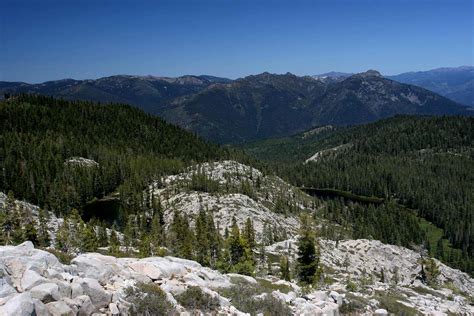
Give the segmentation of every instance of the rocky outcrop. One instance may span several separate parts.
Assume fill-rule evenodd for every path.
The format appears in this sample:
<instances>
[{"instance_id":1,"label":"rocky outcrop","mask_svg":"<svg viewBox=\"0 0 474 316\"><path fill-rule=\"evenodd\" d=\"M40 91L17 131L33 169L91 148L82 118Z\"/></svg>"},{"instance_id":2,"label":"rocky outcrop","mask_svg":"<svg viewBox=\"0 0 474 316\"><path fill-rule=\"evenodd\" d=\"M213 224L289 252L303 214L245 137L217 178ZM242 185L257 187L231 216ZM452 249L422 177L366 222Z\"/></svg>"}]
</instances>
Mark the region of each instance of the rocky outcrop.
<instances>
[{"instance_id":1,"label":"rocky outcrop","mask_svg":"<svg viewBox=\"0 0 474 316\"><path fill-rule=\"evenodd\" d=\"M166 177L157 181L150 186L150 190L155 197L159 197L165 210L165 221L168 225L173 217L174 212L178 211L189 216L191 224L201 208L207 209L213 213L215 223L219 228L222 235L231 224L234 216L240 227L244 226L247 218L252 219L257 236L257 240L261 240L264 224L280 232L284 232L289 236L294 236L297 232L299 226L298 215L301 210L311 210L317 206L312 198L275 176L267 175L256 169L230 160L197 165L180 174ZM217 184L220 188L219 192L204 192L193 189L191 182L195 175L206 175L207 179Z\"/></svg>"},{"instance_id":2,"label":"rocky outcrop","mask_svg":"<svg viewBox=\"0 0 474 316\"><path fill-rule=\"evenodd\" d=\"M175 297L191 286L196 286L212 296L217 298L220 306L218 310L221 315L243 315L223 293L222 289L228 289L238 283L244 282L250 286L257 286L261 280L236 274L222 274L192 261L173 257L154 257L141 259L133 258L117 258L94 253L82 254L75 258L70 265L63 265L50 253L35 248L29 241L15 247L9 246L0 247L0 267L6 272L0 280L2 285L1 292L3 296L0 302L0 315L91 315L95 313L111 315L129 315L131 302L127 302L126 289L138 282L157 283L167 295L168 300L174 305L177 312L186 312L186 309L178 304ZM314 292L303 297L300 289L297 285L286 282L290 291L286 293L271 289L263 293L259 294L260 298L270 295L288 305L297 314L318 311L327 315L338 315L337 293ZM20 281L29 273L37 274L33 287L23 287ZM276 282L275 286L284 280L265 281ZM60 289L67 287L68 291Z\"/></svg>"},{"instance_id":3,"label":"rocky outcrop","mask_svg":"<svg viewBox=\"0 0 474 316\"><path fill-rule=\"evenodd\" d=\"M329 240L320 240L321 263L325 274L328 280L324 286L328 290L334 290L338 293L350 293L353 301L366 303L378 315L384 315L382 305L387 302L387 296L393 305L397 305L401 308L406 308L413 313L430 314L453 314L470 315L474 314L474 307L470 305L470 301L474 294L474 280L468 274L452 268L434 259L440 272L434 284L429 286L419 280L421 270L419 253L403 247L385 244L376 240L358 239L360 240L345 240L337 242ZM266 247L266 252L275 255L288 255L294 262L297 251L297 239L293 238ZM341 299L330 293L334 300L340 303ZM347 298L342 299L349 302ZM349 281L352 285L348 286Z\"/></svg>"},{"instance_id":4,"label":"rocky outcrop","mask_svg":"<svg viewBox=\"0 0 474 316\"><path fill-rule=\"evenodd\" d=\"M398 266L401 272L409 274L417 254L407 249L367 240L347 240L337 246L329 241L321 241L321 258L326 275L334 281L315 289L302 289L296 283L280 280L276 277L256 278L234 274L224 274L202 266L198 262L172 257L128 258L117 258L96 253L82 254L73 259L70 265L62 265L53 254L34 248L30 241L17 246L0 246L0 269L3 273L0 279L0 315L91 315L95 313L110 315L129 315L134 302L127 301L127 289L140 282L157 284L164 292L167 300L174 308L177 313L192 312L178 303L179 295L194 286L218 300L217 312L221 315L246 315L236 307L229 293L239 285L245 288L259 288L252 298L256 300L272 297L289 308L294 315L339 315L343 308L346 312L356 301L358 308L357 313L380 315L389 314L385 307L387 297L410 311L428 315L461 314L468 315L474 313L474 308L470 306L467 297L472 296L474 281L465 274L440 264L439 288L430 288L402 277L397 285L390 281L382 282L375 280L371 283L363 285L362 280L371 274L360 272L375 267L389 270L390 265ZM285 253L296 244L295 239L273 245L266 249L269 254ZM358 289L347 289L347 277L357 284ZM32 283L21 284L26 275L31 275ZM447 289L444 282L450 282L454 286ZM350 263L349 267L340 260ZM389 253L397 255L390 258Z\"/></svg>"}]
</instances>

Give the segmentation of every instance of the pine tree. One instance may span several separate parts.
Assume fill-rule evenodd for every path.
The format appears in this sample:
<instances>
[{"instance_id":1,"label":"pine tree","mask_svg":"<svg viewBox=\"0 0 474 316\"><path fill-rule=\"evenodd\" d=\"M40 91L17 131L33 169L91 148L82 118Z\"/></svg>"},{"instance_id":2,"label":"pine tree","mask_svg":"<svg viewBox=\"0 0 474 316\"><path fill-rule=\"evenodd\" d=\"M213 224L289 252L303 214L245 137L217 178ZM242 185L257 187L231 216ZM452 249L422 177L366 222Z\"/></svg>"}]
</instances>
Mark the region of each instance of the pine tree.
<instances>
[{"instance_id":1,"label":"pine tree","mask_svg":"<svg viewBox=\"0 0 474 316\"><path fill-rule=\"evenodd\" d=\"M209 247L210 255L210 265L212 268L216 267L217 262L221 255L222 242L222 238L219 232L214 223L214 220L212 214L208 213L207 218L207 225L208 231L207 231Z\"/></svg>"},{"instance_id":2,"label":"pine tree","mask_svg":"<svg viewBox=\"0 0 474 316\"><path fill-rule=\"evenodd\" d=\"M140 239L139 248L139 256L142 258L151 256L152 252L151 241L150 243L150 238L149 234L145 233L144 233Z\"/></svg>"},{"instance_id":3,"label":"pine tree","mask_svg":"<svg viewBox=\"0 0 474 316\"><path fill-rule=\"evenodd\" d=\"M251 275L253 274L255 269L254 265L253 254L245 238L241 236L239 228L236 221L235 216L232 221L233 222L230 235L227 241L230 257L231 271L242 274Z\"/></svg>"},{"instance_id":4,"label":"pine tree","mask_svg":"<svg viewBox=\"0 0 474 316\"><path fill-rule=\"evenodd\" d=\"M433 258L427 258L429 259L425 259L425 269L424 271L426 275L426 282L427 284L432 286L437 285L438 281L439 280L437 280L440 274L440 272L439 268L437 264Z\"/></svg>"},{"instance_id":5,"label":"pine tree","mask_svg":"<svg viewBox=\"0 0 474 316\"><path fill-rule=\"evenodd\" d=\"M70 230L68 219L66 218L65 217L62 223L56 232L55 248L61 251L66 253L70 251L70 246L69 239L70 235L69 228Z\"/></svg>"},{"instance_id":6,"label":"pine tree","mask_svg":"<svg viewBox=\"0 0 474 316\"><path fill-rule=\"evenodd\" d=\"M82 243L84 231L84 227L85 225L82 219L79 214L79 211L76 209L72 209L70 215L68 219L69 227L69 232L70 236L69 241L70 247L74 248L74 251L79 250L82 248Z\"/></svg>"},{"instance_id":7,"label":"pine tree","mask_svg":"<svg viewBox=\"0 0 474 316\"><path fill-rule=\"evenodd\" d=\"M263 237L264 241L263 241L266 246L273 244L274 240L273 231L272 233L272 228L267 225L267 223L264 223L263 232Z\"/></svg>"},{"instance_id":8,"label":"pine tree","mask_svg":"<svg viewBox=\"0 0 474 316\"><path fill-rule=\"evenodd\" d=\"M316 248L315 238L312 227L312 219L306 215L302 217L301 222L300 236L298 240L298 249L297 266L298 276L301 282L308 284L312 284L315 280L315 276L317 268L319 263L319 259Z\"/></svg>"},{"instance_id":9,"label":"pine tree","mask_svg":"<svg viewBox=\"0 0 474 316\"><path fill-rule=\"evenodd\" d=\"M228 240L231 259L231 265L235 265L241 261L245 251L243 243L243 241L240 235L240 231L235 218L234 216L230 235Z\"/></svg>"},{"instance_id":10,"label":"pine tree","mask_svg":"<svg viewBox=\"0 0 474 316\"><path fill-rule=\"evenodd\" d=\"M209 266L211 258L210 257L210 249L208 236L207 217L205 210L201 207L195 223L195 257L198 262L205 266Z\"/></svg>"},{"instance_id":11,"label":"pine tree","mask_svg":"<svg viewBox=\"0 0 474 316\"><path fill-rule=\"evenodd\" d=\"M81 251L86 252L92 252L97 251L98 245L99 244L96 233L94 229L91 225L86 225L82 230L83 236L82 234L81 247Z\"/></svg>"},{"instance_id":12,"label":"pine tree","mask_svg":"<svg viewBox=\"0 0 474 316\"><path fill-rule=\"evenodd\" d=\"M188 259L193 260L193 253L192 249L193 245L193 235L187 217L182 217L182 230L181 228L182 236L180 246L180 253L182 257Z\"/></svg>"},{"instance_id":13,"label":"pine tree","mask_svg":"<svg viewBox=\"0 0 474 316\"><path fill-rule=\"evenodd\" d=\"M129 214L127 221L124 231L124 243L128 253L129 250L130 252L130 247L134 247L137 243L138 235L139 228L138 227L137 219L136 215L131 214L130 216Z\"/></svg>"},{"instance_id":14,"label":"pine tree","mask_svg":"<svg viewBox=\"0 0 474 316\"><path fill-rule=\"evenodd\" d=\"M437 242L436 255L437 258L441 260L443 260L445 255L444 250L444 244L442 238L439 238Z\"/></svg>"},{"instance_id":15,"label":"pine tree","mask_svg":"<svg viewBox=\"0 0 474 316\"><path fill-rule=\"evenodd\" d=\"M98 246L101 247L107 247L109 243L108 238L106 227L105 228L104 223L101 222L96 226L97 232Z\"/></svg>"},{"instance_id":16,"label":"pine tree","mask_svg":"<svg viewBox=\"0 0 474 316\"><path fill-rule=\"evenodd\" d=\"M40 208L38 212L38 225L39 223L37 235L38 235L38 245L41 247L48 247L50 244L50 239L48 230L47 221L46 211L42 208Z\"/></svg>"},{"instance_id":17,"label":"pine tree","mask_svg":"<svg viewBox=\"0 0 474 316\"><path fill-rule=\"evenodd\" d=\"M9 213L11 218L10 220L11 224L11 242L15 245L22 243L25 239L25 234L22 221L24 220L23 215L21 211L21 207L16 207Z\"/></svg>"},{"instance_id":18,"label":"pine tree","mask_svg":"<svg viewBox=\"0 0 474 316\"><path fill-rule=\"evenodd\" d=\"M24 239L30 241L36 246L38 246L39 242L38 241L38 236L35 223L33 219L32 219L26 223L24 227Z\"/></svg>"},{"instance_id":19,"label":"pine tree","mask_svg":"<svg viewBox=\"0 0 474 316\"><path fill-rule=\"evenodd\" d=\"M160 249L161 246L167 242L164 239L164 233L163 233L161 220L160 213L156 212L155 212L152 218L151 225L150 236L151 246L151 250L153 255L157 255L159 253Z\"/></svg>"},{"instance_id":20,"label":"pine tree","mask_svg":"<svg viewBox=\"0 0 474 316\"><path fill-rule=\"evenodd\" d=\"M9 242L7 240L6 227L6 223L7 215L4 209L2 210L0 210L0 245L5 245Z\"/></svg>"},{"instance_id":21,"label":"pine tree","mask_svg":"<svg viewBox=\"0 0 474 316\"><path fill-rule=\"evenodd\" d=\"M118 237L116 231L117 231L117 227L114 225L113 224L111 231L109 241L109 254L116 256L120 254L120 247L121 245Z\"/></svg>"},{"instance_id":22,"label":"pine tree","mask_svg":"<svg viewBox=\"0 0 474 316\"><path fill-rule=\"evenodd\" d=\"M255 239L255 231L253 225L253 223L250 218L247 218L246 225L245 223L244 233L245 239L246 239L248 244L251 249L254 249L256 244Z\"/></svg>"},{"instance_id":23,"label":"pine tree","mask_svg":"<svg viewBox=\"0 0 474 316\"><path fill-rule=\"evenodd\" d=\"M193 236L192 232L189 227L189 223L186 217L181 216L180 212L175 211L173 221L170 226L168 245L172 250L174 254L178 257L189 259L193 258L192 254L193 254L192 248L193 246Z\"/></svg>"},{"instance_id":24,"label":"pine tree","mask_svg":"<svg viewBox=\"0 0 474 316\"><path fill-rule=\"evenodd\" d=\"M290 273L289 260L287 256L281 256L280 261L280 271L281 277L283 280L290 281L291 279Z\"/></svg>"}]
</instances>

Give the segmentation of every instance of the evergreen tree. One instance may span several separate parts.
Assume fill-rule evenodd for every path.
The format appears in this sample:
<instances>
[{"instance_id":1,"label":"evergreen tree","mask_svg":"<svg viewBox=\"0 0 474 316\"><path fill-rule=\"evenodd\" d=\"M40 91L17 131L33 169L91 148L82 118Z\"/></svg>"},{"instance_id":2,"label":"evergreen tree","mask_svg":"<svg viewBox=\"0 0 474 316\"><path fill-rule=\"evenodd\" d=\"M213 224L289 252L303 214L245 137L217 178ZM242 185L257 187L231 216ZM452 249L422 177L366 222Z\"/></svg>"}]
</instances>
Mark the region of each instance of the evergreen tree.
<instances>
[{"instance_id":1,"label":"evergreen tree","mask_svg":"<svg viewBox=\"0 0 474 316\"><path fill-rule=\"evenodd\" d=\"M7 240L6 227L6 220L7 216L5 210L0 210L0 245L5 245L9 242Z\"/></svg>"},{"instance_id":2,"label":"evergreen tree","mask_svg":"<svg viewBox=\"0 0 474 316\"><path fill-rule=\"evenodd\" d=\"M439 238L437 242L436 253L436 257L441 260L443 260L445 255L444 252L444 244L442 238Z\"/></svg>"},{"instance_id":3,"label":"evergreen tree","mask_svg":"<svg viewBox=\"0 0 474 316\"><path fill-rule=\"evenodd\" d=\"M70 251L70 246L69 239L70 235L68 219L66 218L65 217L62 223L56 232L55 248L61 251L66 253Z\"/></svg>"},{"instance_id":4,"label":"evergreen tree","mask_svg":"<svg viewBox=\"0 0 474 316\"><path fill-rule=\"evenodd\" d=\"M429 258L424 260L424 265L425 267L424 272L426 276L426 283L429 285L433 286L437 285L438 281L439 280L437 280L440 274L440 271L438 266L433 258Z\"/></svg>"},{"instance_id":5,"label":"evergreen tree","mask_svg":"<svg viewBox=\"0 0 474 316\"><path fill-rule=\"evenodd\" d=\"M115 256L119 255L120 253L120 247L121 245L118 237L116 231L117 231L117 227L114 225L113 224L111 231L109 241L109 254Z\"/></svg>"},{"instance_id":6,"label":"evergreen tree","mask_svg":"<svg viewBox=\"0 0 474 316\"><path fill-rule=\"evenodd\" d=\"M97 251L98 246L99 244L96 233L94 229L91 225L86 225L82 230L81 251L86 252L92 252Z\"/></svg>"},{"instance_id":7,"label":"evergreen tree","mask_svg":"<svg viewBox=\"0 0 474 316\"><path fill-rule=\"evenodd\" d=\"M126 225L124 229L124 244L127 249L127 251L131 251L130 250L129 248L134 246L137 244L138 234L139 229L138 226L137 220L137 216L133 214L132 214L128 216L128 217Z\"/></svg>"},{"instance_id":8,"label":"evergreen tree","mask_svg":"<svg viewBox=\"0 0 474 316\"><path fill-rule=\"evenodd\" d=\"M213 215L208 212L207 219L207 227L208 231L207 231L210 255L210 265L212 268L216 267L216 264L219 259L221 255L222 242L222 238L219 232L214 223Z\"/></svg>"},{"instance_id":9,"label":"evergreen tree","mask_svg":"<svg viewBox=\"0 0 474 316\"><path fill-rule=\"evenodd\" d=\"M77 209L72 209L70 215L68 219L69 228L69 232L70 236L69 241L70 247L74 248L74 251L81 250L82 248L82 244L84 232L84 229L85 225Z\"/></svg>"},{"instance_id":10,"label":"evergreen tree","mask_svg":"<svg viewBox=\"0 0 474 316\"><path fill-rule=\"evenodd\" d=\"M101 247L107 247L109 244L107 232L106 228L102 222L95 226L97 231L98 246Z\"/></svg>"},{"instance_id":11,"label":"evergreen tree","mask_svg":"<svg viewBox=\"0 0 474 316\"><path fill-rule=\"evenodd\" d=\"M201 207L195 223L195 257L198 262L205 266L209 266L211 260L210 255L210 248L208 232L209 230L207 224L207 215L205 210Z\"/></svg>"},{"instance_id":12,"label":"evergreen tree","mask_svg":"<svg viewBox=\"0 0 474 316\"><path fill-rule=\"evenodd\" d=\"M244 256L245 249L244 246L244 241L242 237L240 235L240 231L237 223L235 218L234 216L230 235L228 241L231 260L231 265L235 265L241 261Z\"/></svg>"},{"instance_id":13,"label":"evergreen tree","mask_svg":"<svg viewBox=\"0 0 474 316\"><path fill-rule=\"evenodd\" d=\"M300 235L298 241L298 247L297 268L299 280L304 283L308 284L312 284L315 280L315 276L316 272L319 262L319 258L317 254L315 238L313 231L312 222L311 218L306 215L302 217L301 222Z\"/></svg>"},{"instance_id":14,"label":"evergreen tree","mask_svg":"<svg viewBox=\"0 0 474 316\"><path fill-rule=\"evenodd\" d=\"M41 247L48 247L50 244L50 239L48 230L47 221L46 211L42 208L40 208L38 212L38 222L39 226L38 227L38 234L37 232L38 238L38 245Z\"/></svg>"},{"instance_id":15,"label":"evergreen tree","mask_svg":"<svg viewBox=\"0 0 474 316\"><path fill-rule=\"evenodd\" d=\"M227 246L229 250L230 258L231 270L237 273L251 275L254 273L254 265L253 254L245 238L242 237L237 223L234 216L230 235L227 241Z\"/></svg>"},{"instance_id":16,"label":"evergreen tree","mask_svg":"<svg viewBox=\"0 0 474 316\"><path fill-rule=\"evenodd\" d=\"M149 234L145 234L147 233L141 235L143 236L140 238L139 251L139 255L141 258L148 257L152 255L152 249L151 245L150 238Z\"/></svg>"},{"instance_id":17,"label":"evergreen tree","mask_svg":"<svg viewBox=\"0 0 474 316\"><path fill-rule=\"evenodd\" d=\"M163 239L165 235L162 228L162 224L161 222L162 220L159 212L154 212L151 223L150 237L151 245L151 251L153 255L157 255L159 252L161 246L167 242Z\"/></svg>"},{"instance_id":18,"label":"evergreen tree","mask_svg":"<svg viewBox=\"0 0 474 316\"><path fill-rule=\"evenodd\" d=\"M189 227L189 223L186 217L183 217L179 212L175 211L174 214L173 221L170 226L169 237L168 243L175 256L189 259L193 259L193 253L192 249L193 245L193 236L192 232Z\"/></svg>"},{"instance_id":19,"label":"evergreen tree","mask_svg":"<svg viewBox=\"0 0 474 316\"><path fill-rule=\"evenodd\" d=\"M246 240L248 244L251 249L254 249L256 244L255 239L255 231L253 225L253 223L250 218L247 218L247 219L244 230L244 235Z\"/></svg>"},{"instance_id":20,"label":"evergreen tree","mask_svg":"<svg viewBox=\"0 0 474 316\"><path fill-rule=\"evenodd\" d=\"M24 229L24 239L30 241L36 246L40 245L39 244L38 240L38 236L36 228L36 225L33 219L31 219L25 224Z\"/></svg>"},{"instance_id":21,"label":"evergreen tree","mask_svg":"<svg viewBox=\"0 0 474 316\"><path fill-rule=\"evenodd\" d=\"M23 228L23 224L22 221L24 220L23 215L21 211L21 207L16 207L9 213L11 218L10 220L11 224L11 242L15 245L22 243L25 239L25 232Z\"/></svg>"},{"instance_id":22,"label":"evergreen tree","mask_svg":"<svg viewBox=\"0 0 474 316\"><path fill-rule=\"evenodd\" d=\"M291 281L290 271L289 260L287 256L281 256L280 259L280 272L282 280Z\"/></svg>"}]
</instances>

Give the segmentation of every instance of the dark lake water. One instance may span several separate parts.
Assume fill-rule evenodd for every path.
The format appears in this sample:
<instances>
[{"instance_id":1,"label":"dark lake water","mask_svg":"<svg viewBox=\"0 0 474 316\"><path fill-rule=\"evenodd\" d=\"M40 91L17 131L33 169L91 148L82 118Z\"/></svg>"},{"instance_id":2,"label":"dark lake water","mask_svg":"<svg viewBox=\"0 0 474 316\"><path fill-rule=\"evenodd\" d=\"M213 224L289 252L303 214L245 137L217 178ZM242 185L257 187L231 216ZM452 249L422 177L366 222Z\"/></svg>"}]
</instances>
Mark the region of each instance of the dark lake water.
<instances>
[{"instance_id":1,"label":"dark lake water","mask_svg":"<svg viewBox=\"0 0 474 316\"><path fill-rule=\"evenodd\" d=\"M82 217L85 222L89 221L91 218L95 217L100 220L105 222L110 225L119 220L120 208L120 199L112 197L107 197L87 204L83 209Z\"/></svg>"}]
</instances>

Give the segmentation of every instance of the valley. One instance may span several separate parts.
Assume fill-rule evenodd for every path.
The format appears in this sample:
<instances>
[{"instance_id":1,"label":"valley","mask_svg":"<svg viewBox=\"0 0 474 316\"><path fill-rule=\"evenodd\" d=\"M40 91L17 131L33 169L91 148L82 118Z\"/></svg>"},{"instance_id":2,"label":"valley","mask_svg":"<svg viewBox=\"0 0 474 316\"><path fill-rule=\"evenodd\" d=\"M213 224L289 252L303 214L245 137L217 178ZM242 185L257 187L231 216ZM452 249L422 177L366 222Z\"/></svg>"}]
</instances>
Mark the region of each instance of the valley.
<instances>
[{"instance_id":1,"label":"valley","mask_svg":"<svg viewBox=\"0 0 474 316\"><path fill-rule=\"evenodd\" d=\"M0 202L1 248L3 277L0 311L7 314L118 314L183 312L197 310L232 315L265 313L286 315L315 313L330 315L358 313L377 314L472 314L472 236L466 233L460 240L454 232L464 228L444 219L448 213L457 219L467 215L461 211L472 206L469 193L472 147L472 119L467 117L425 117L401 116L355 127L320 127L289 137L265 140L233 147L216 145L132 107L123 105L102 105L80 101L64 101L45 96L19 95L0 102L0 116L3 120L1 141L2 170ZM408 168L419 161L430 168L447 168L442 181L452 181L452 192L464 186L464 202L443 196L457 207L430 209L420 202L439 194L433 184L410 200L402 188L414 188L413 184L402 182L412 170ZM391 170L393 162L402 178L392 173L391 182L376 181L382 170ZM434 181L438 178L416 164L419 178ZM373 186L365 187L365 178Z\"/></svg>"},{"instance_id":2,"label":"valley","mask_svg":"<svg viewBox=\"0 0 474 316\"><path fill-rule=\"evenodd\" d=\"M458 117L447 117L441 118L425 117L399 116L367 125L349 128L332 129L312 134L305 133L286 138L274 139L249 144L244 146L248 153L273 165L279 175L298 186L332 190L342 197L347 194L359 196L377 197L385 200L384 206L399 210L404 218L420 217L443 229L443 237L436 241L431 241L428 246L432 255L440 248L438 255L472 274L472 234L468 232L472 226L472 171L473 125L472 118ZM360 233L364 236L373 235L379 224L370 224L361 219ZM358 209L361 205L337 199L330 199L335 203L345 206L350 213ZM398 231L392 236L381 237L383 241L393 242L397 240ZM320 153L316 162L307 160L316 153ZM363 207L370 214L379 207ZM455 246L451 251L443 252L447 245ZM399 226L399 219L394 218L391 225ZM347 215L343 212L339 216L343 222ZM419 227L413 230L414 239L420 229ZM327 149L341 148L342 143L346 146L336 151ZM411 242L408 237L405 246Z\"/></svg>"},{"instance_id":3,"label":"valley","mask_svg":"<svg viewBox=\"0 0 474 316\"><path fill-rule=\"evenodd\" d=\"M333 0L329 1L103 0L8 0L0 1L0 258L0 316L469 316L474 315L474 130L473 1Z\"/></svg>"}]
</instances>

